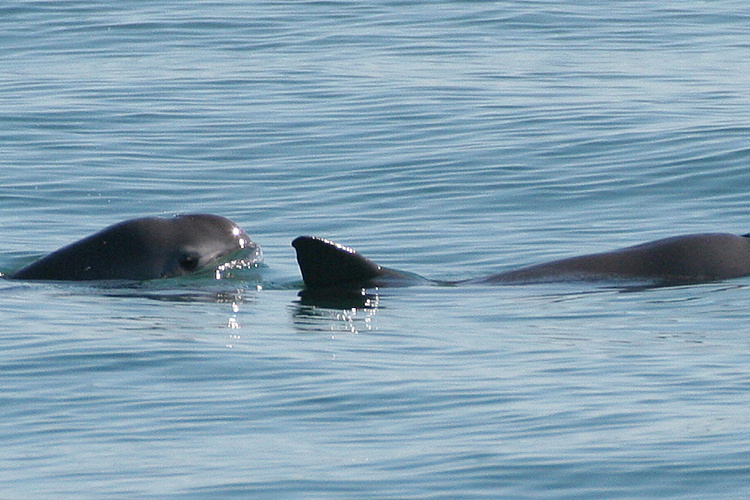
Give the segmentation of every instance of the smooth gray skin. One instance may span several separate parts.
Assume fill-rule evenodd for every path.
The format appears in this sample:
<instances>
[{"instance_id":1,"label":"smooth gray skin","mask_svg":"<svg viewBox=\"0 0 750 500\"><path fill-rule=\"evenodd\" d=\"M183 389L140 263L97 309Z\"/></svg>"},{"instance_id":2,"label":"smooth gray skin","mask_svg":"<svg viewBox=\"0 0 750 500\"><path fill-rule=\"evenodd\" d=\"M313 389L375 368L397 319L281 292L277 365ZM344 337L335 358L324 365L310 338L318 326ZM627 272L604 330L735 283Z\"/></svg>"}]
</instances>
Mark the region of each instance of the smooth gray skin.
<instances>
[{"instance_id":1,"label":"smooth gray skin","mask_svg":"<svg viewBox=\"0 0 750 500\"><path fill-rule=\"evenodd\" d=\"M118 223L88 237L64 247L11 274L8 278L28 280L147 280L180 276L196 272L227 262L244 258L259 258L259 247L251 241L245 232L230 220L220 216L204 214L189 214L168 219L162 218L139 218Z\"/></svg>"},{"instance_id":2,"label":"smooth gray skin","mask_svg":"<svg viewBox=\"0 0 750 500\"><path fill-rule=\"evenodd\" d=\"M527 267L482 278L455 282L431 282L445 284L479 283L502 284L563 281L644 280L660 285L699 283L746 276L750 275L750 238L730 234L711 233L672 237L608 252L580 256ZM293 241L305 285L310 288L358 286L401 286L430 282L424 278L383 267L361 256L351 249L318 237L300 237Z\"/></svg>"},{"instance_id":3,"label":"smooth gray skin","mask_svg":"<svg viewBox=\"0 0 750 500\"><path fill-rule=\"evenodd\" d=\"M299 266L305 285L310 288L324 288L370 286L408 286L420 283L429 283L430 281L417 275L385 268L362 256L352 249L320 237L301 236L295 239L291 244L295 249Z\"/></svg>"}]
</instances>

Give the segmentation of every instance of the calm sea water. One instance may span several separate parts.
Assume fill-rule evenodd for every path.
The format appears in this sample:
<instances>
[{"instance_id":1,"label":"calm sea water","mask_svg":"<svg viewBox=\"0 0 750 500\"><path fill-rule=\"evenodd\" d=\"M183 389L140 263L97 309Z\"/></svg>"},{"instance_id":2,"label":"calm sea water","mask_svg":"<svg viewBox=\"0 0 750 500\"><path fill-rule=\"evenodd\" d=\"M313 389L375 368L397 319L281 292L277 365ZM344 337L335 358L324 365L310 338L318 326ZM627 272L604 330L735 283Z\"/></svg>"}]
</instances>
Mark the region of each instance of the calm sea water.
<instances>
[{"instance_id":1,"label":"calm sea water","mask_svg":"<svg viewBox=\"0 0 750 500\"><path fill-rule=\"evenodd\" d=\"M689 232L750 232L748 189L750 185L750 6L739 1L321 2L107 2L7 1L0 9L0 270L9 270L114 222L137 216L207 211L234 219L263 247L267 262L256 272L227 279L176 280L114 288L93 284L0 282L0 497L5 498L459 498L742 498L750 493L750 280L630 292L592 285L421 287L375 291L365 307L303 303L291 239L313 233L350 245L383 264L439 279L473 278L517 266Z\"/></svg>"}]
</instances>

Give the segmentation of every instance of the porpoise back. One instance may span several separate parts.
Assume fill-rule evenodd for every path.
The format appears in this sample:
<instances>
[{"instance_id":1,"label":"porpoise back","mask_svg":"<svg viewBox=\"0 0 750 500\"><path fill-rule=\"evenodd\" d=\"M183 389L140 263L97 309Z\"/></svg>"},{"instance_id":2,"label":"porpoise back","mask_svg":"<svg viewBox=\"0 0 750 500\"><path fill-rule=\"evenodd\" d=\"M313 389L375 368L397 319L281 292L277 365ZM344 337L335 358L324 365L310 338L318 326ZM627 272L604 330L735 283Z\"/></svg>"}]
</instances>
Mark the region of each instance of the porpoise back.
<instances>
[{"instance_id":1,"label":"porpoise back","mask_svg":"<svg viewBox=\"0 0 750 500\"><path fill-rule=\"evenodd\" d=\"M559 281L648 280L656 284L668 284L697 283L728 279L750 275L750 237L719 233L708 233L672 237L611 251L574 257L526 267L481 278L450 282L430 281L416 275L383 267L360 255L352 249L318 237L299 237L293 243L305 285L310 288L342 286L403 286L428 282L439 284L503 284Z\"/></svg>"},{"instance_id":2,"label":"porpoise back","mask_svg":"<svg viewBox=\"0 0 750 500\"><path fill-rule=\"evenodd\" d=\"M489 283L499 283L539 281L627 279L643 279L666 283L697 283L728 279L750 275L750 239L743 236L721 233L708 233L672 237L611 251L574 257L526 267L490 276L474 281Z\"/></svg>"}]
</instances>

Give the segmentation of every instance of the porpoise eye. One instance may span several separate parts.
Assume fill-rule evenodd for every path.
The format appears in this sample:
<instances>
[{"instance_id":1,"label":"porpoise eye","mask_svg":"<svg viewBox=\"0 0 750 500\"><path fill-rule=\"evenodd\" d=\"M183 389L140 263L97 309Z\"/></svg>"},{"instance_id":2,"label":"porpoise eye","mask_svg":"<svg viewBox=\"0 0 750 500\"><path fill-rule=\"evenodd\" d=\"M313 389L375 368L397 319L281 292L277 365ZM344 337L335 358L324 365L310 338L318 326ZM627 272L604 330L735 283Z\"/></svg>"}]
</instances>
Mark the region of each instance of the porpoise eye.
<instances>
[{"instance_id":1,"label":"porpoise eye","mask_svg":"<svg viewBox=\"0 0 750 500\"><path fill-rule=\"evenodd\" d=\"M195 255L187 254L189 255L184 255L178 260L179 267L183 270L187 272L191 272L195 271L198 267L199 263L199 258Z\"/></svg>"}]
</instances>

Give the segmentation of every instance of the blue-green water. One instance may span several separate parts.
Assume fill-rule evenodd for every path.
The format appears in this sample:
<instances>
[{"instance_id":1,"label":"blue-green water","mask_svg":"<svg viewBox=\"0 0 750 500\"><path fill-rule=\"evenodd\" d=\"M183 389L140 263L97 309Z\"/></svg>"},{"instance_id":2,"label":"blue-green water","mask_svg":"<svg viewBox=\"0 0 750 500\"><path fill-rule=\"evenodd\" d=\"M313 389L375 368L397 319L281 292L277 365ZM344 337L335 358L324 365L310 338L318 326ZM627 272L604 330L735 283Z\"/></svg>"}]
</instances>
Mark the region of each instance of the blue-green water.
<instances>
[{"instance_id":1,"label":"blue-green water","mask_svg":"<svg viewBox=\"0 0 750 500\"><path fill-rule=\"evenodd\" d=\"M212 212L234 219L263 247L267 265L256 273L224 280L180 280L120 289L87 284L0 282L0 495L4 498L354 498L740 498L750 493L750 280L631 292L579 284L516 286L418 287L378 291L368 307L341 309L302 304L291 239L313 233L350 245L383 264L439 279L472 278L522 265L690 232L750 232L748 197L750 182L750 8L744 2L132 2L6 2L0 9L0 270L7 271L109 224L135 216Z\"/></svg>"}]
</instances>

